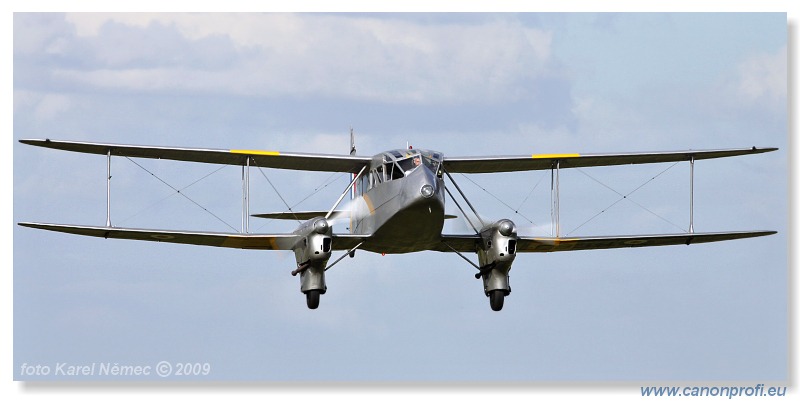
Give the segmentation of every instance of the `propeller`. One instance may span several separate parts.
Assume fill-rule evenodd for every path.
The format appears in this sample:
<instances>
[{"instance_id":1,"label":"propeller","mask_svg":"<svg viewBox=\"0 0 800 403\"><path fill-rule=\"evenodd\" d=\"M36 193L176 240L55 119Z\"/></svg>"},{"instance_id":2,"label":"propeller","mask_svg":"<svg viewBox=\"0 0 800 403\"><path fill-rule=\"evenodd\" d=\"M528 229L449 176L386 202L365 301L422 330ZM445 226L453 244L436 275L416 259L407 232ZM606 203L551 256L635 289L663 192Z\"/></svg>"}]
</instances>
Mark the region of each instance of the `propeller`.
<instances>
[{"instance_id":1,"label":"propeller","mask_svg":"<svg viewBox=\"0 0 800 403\"><path fill-rule=\"evenodd\" d=\"M333 226L341 224L349 228L351 222L361 220L369 214L369 209L363 198L358 198L349 200L342 204L339 209L333 212L327 221Z\"/></svg>"}]
</instances>

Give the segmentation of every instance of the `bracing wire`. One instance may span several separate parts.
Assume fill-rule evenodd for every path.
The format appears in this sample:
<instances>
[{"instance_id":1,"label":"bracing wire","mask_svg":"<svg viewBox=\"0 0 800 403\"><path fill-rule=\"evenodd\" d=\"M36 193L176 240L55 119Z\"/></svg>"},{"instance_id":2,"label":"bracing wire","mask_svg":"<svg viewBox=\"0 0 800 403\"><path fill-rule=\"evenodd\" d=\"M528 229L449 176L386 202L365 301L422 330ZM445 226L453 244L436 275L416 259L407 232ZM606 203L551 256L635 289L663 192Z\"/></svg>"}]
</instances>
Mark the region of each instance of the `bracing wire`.
<instances>
[{"instance_id":1,"label":"bracing wire","mask_svg":"<svg viewBox=\"0 0 800 403\"><path fill-rule=\"evenodd\" d=\"M542 181L546 178L546 174L543 174L537 182L532 188L516 209L514 209L515 213L521 208L530 197Z\"/></svg>"},{"instance_id":2,"label":"bracing wire","mask_svg":"<svg viewBox=\"0 0 800 403\"><path fill-rule=\"evenodd\" d=\"M218 172L224 168L228 166L228 164L225 164L200 178L181 188L179 192L170 193L170 194L154 202L135 213L119 222L120 224L126 222L131 219L154 207L155 206L183 191L203 180Z\"/></svg>"},{"instance_id":3,"label":"bracing wire","mask_svg":"<svg viewBox=\"0 0 800 403\"><path fill-rule=\"evenodd\" d=\"M483 187L467 176L462 173L461 172L461 176L465 178L482 190L491 196L505 206L523 218L531 224L536 225L533 221L517 210L519 209L515 209L507 203Z\"/></svg>"},{"instance_id":4,"label":"bracing wire","mask_svg":"<svg viewBox=\"0 0 800 403\"><path fill-rule=\"evenodd\" d=\"M235 232L240 232L240 231L212 212L194 200L189 197L182 191L184 189L178 189L167 182L129 157L125 156L125 158L139 167L159 181L175 191L178 195L179 194L197 206L211 215L224 224L230 228Z\"/></svg>"},{"instance_id":5,"label":"bracing wire","mask_svg":"<svg viewBox=\"0 0 800 403\"><path fill-rule=\"evenodd\" d=\"M340 172L333 172L319 185L311 192L299 201L295 203L289 207L290 211L311 197L324 189L340 180L345 176L339 175L332 180L330 180ZM270 222L270 220L265 220L261 225L257 227L255 231L258 231Z\"/></svg>"},{"instance_id":6,"label":"bracing wire","mask_svg":"<svg viewBox=\"0 0 800 403\"><path fill-rule=\"evenodd\" d=\"M340 175L333 180L329 182L330 178L340 173L338 172L333 172L322 182L323 184L314 189L314 190L302 199L291 206L291 208L294 208L302 203L309 198L325 188L330 185L337 182L344 176Z\"/></svg>"},{"instance_id":7,"label":"bracing wire","mask_svg":"<svg viewBox=\"0 0 800 403\"><path fill-rule=\"evenodd\" d=\"M623 194L590 175L580 168L575 168L580 172L592 180L620 196L620 198L600 211L578 226L567 233L567 235L571 234L579 229L623 200L627 200L669 224L685 232L686 230L673 222L656 213L644 206L628 197L668 171L680 162L675 162L631 191L626 194Z\"/></svg>"},{"instance_id":8,"label":"bracing wire","mask_svg":"<svg viewBox=\"0 0 800 403\"><path fill-rule=\"evenodd\" d=\"M287 208L288 212L292 213L298 223L302 223L301 222L294 213L292 209L277 189L272 182L265 173L261 167L257 165L257 164L254 159L254 163L259 170L259 171L262 175L268 182L277 195Z\"/></svg>"}]
</instances>

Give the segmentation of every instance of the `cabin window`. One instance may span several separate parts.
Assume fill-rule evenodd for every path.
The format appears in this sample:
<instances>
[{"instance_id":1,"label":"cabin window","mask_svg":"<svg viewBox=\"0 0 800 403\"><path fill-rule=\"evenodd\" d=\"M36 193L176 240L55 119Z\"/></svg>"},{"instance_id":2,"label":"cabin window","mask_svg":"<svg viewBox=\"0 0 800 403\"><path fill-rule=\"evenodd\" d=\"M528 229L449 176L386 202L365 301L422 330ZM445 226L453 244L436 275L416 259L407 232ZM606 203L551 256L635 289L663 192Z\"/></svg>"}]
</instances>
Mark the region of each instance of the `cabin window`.
<instances>
[{"instance_id":1,"label":"cabin window","mask_svg":"<svg viewBox=\"0 0 800 403\"><path fill-rule=\"evenodd\" d=\"M370 184L369 188L371 189L378 185L378 184L382 182L382 175L378 175L377 170L372 170L370 174Z\"/></svg>"},{"instance_id":2,"label":"cabin window","mask_svg":"<svg viewBox=\"0 0 800 403\"><path fill-rule=\"evenodd\" d=\"M442 171L438 168L440 168L440 162L434 159L430 158L424 155L422 160L423 162L432 172L436 172L437 175L440 179L442 176ZM436 154L433 155L436 156Z\"/></svg>"},{"instance_id":3,"label":"cabin window","mask_svg":"<svg viewBox=\"0 0 800 403\"><path fill-rule=\"evenodd\" d=\"M412 170L421 164L421 158L419 155L415 155L415 156L398 161L399 166L401 167L404 172L408 172Z\"/></svg>"},{"instance_id":4,"label":"cabin window","mask_svg":"<svg viewBox=\"0 0 800 403\"><path fill-rule=\"evenodd\" d=\"M363 195L369 188L369 175L362 175L359 181L358 189L359 193Z\"/></svg>"},{"instance_id":5,"label":"cabin window","mask_svg":"<svg viewBox=\"0 0 800 403\"><path fill-rule=\"evenodd\" d=\"M384 165L380 165L374 170L374 174L376 179L375 184L381 183L385 180L383 170Z\"/></svg>"},{"instance_id":6,"label":"cabin window","mask_svg":"<svg viewBox=\"0 0 800 403\"><path fill-rule=\"evenodd\" d=\"M404 174L402 168L391 162L384 165L385 173L387 180L393 180L403 178Z\"/></svg>"}]
</instances>

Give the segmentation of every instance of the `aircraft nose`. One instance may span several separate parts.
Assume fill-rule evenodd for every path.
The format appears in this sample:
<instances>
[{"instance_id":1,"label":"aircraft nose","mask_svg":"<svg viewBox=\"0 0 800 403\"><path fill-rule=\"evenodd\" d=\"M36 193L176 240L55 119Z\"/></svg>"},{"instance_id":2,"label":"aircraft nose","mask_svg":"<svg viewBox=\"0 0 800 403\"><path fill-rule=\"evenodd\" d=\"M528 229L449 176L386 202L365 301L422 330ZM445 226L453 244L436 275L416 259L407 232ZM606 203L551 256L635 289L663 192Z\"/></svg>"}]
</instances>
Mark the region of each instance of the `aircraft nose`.
<instances>
[{"instance_id":1,"label":"aircraft nose","mask_svg":"<svg viewBox=\"0 0 800 403\"><path fill-rule=\"evenodd\" d=\"M440 198L440 191L435 173L430 170L427 166L423 166L422 169L418 169L413 172L412 173L410 178L413 185L409 190L414 194L414 198L421 201L428 201Z\"/></svg>"}]
</instances>

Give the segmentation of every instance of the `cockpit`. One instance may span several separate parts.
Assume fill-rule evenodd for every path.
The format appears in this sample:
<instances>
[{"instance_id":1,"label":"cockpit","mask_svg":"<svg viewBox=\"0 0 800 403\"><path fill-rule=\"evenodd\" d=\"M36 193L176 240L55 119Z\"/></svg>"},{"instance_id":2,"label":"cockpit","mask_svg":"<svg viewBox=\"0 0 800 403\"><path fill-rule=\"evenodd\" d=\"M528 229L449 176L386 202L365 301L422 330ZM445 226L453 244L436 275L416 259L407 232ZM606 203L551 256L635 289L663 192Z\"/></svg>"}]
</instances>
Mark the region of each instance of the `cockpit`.
<instances>
[{"instance_id":1,"label":"cockpit","mask_svg":"<svg viewBox=\"0 0 800 403\"><path fill-rule=\"evenodd\" d=\"M426 166L430 171L435 173L438 177L442 178L441 164L443 157L441 153L424 150L393 150L383 154L384 163L382 166L384 174L384 180L393 180L402 178L422 165Z\"/></svg>"},{"instance_id":2,"label":"cockpit","mask_svg":"<svg viewBox=\"0 0 800 403\"><path fill-rule=\"evenodd\" d=\"M403 178L422 166L426 167L438 177L442 178L443 172L442 168L443 154L439 152L419 149L399 149L385 152L376 156L377 160L373 159L373 167L369 173L363 175L357 187L359 194L363 194L368 190L381 183Z\"/></svg>"}]
</instances>

